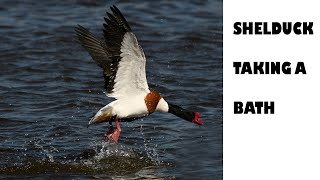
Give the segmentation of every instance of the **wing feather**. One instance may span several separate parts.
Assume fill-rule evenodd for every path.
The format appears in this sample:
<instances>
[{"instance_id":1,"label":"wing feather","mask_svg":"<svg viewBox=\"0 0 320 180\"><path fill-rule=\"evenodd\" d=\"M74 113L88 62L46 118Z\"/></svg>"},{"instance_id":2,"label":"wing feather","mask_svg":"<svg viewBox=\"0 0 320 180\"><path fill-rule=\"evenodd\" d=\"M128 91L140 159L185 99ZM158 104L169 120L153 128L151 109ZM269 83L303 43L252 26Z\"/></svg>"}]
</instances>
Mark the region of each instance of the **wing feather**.
<instances>
[{"instance_id":1,"label":"wing feather","mask_svg":"<svg viewBox=\"0 0 320 180\"><path fill-rule=\"evenodd\" d=\"M88 30L80 25L76 28L76 32L81 43L98 65L104 69L105 87L107 91L107 96L118 99L122 97L134 95L141 93L146 93L150 92L147 82L145 69L146 63L146 59L144 53L130 27L128 23L120 11L116 6L110 7L112 13L107 12L107 17L104 18L105 22L103 25L104 29L103 30L105 42L99 40Z\"/></svg>"},{"instance_id":2,"label":"wing feather","mask_svg":"<svg viewBox=\"0 0 320 180\"><path fill-rule=\"evenodd\" d=\"M111 59L109 58L110 56L107 51L105 43L97 38L87 29L80 25L78 25L75 29L76 32L79 40L84 48L88 51L93 60L102 68L105 70L106 75L110 74Z\"/></svg>"},{"instance_id":3,"label":"wing feather","mask_svg":"<svg viewBox=\"0 0 320 180\"><path fill-rule=\"evenodd\" d=\"M145 67L146 63L146 59L143 51L138 42L136 37L133 33L128 23L120 11L114 5L111 9L112 13L107 13L108 18L105 18L104 31L104 35L107 47L107 51L112 55L111 70L112 74L110 78L110 82L108 88L107 95L118 99L122 97L127 96L134 95L140 93L146 93L150 92L147 82L146 75Z\"/></svg>"}]
</instances>

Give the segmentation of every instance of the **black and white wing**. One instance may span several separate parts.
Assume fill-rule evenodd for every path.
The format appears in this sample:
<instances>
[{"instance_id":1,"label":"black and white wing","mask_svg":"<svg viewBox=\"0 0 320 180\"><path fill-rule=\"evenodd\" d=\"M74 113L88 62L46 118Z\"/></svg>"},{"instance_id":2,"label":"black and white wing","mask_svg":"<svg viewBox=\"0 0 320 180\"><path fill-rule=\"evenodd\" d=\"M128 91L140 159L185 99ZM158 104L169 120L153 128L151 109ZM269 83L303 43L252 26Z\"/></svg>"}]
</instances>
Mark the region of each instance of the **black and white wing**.
<instances>
[{"instance_id":1,"label":"black and white wing","mask_svg":"<svg viewBox=\"0 0 320 180\"><path fill-rule=\"evenodd\" d=\"M82 38L81 42L99 66L104 69L105 83L105 87L107 91L107 96L116 98L117 99L128 96L144 93L150 93L149 88L147 83L145 67L146 65L146 59L144 53L130 27L128 23L122 14L116 6L110 7L112 14L107 12L107 17L103 18L105 19L104 30L105 43L98 41L90 32L82 33L86 31L79 26L76 31ZM106 67L109 61L109 71L106 73Z\"/></svg>"},{"instance_id":2,"label":"black and white wing","mask_svg":"<svg viewBox=\"0 0 320 180\"><path fill-rule=\"evenodd\" d=\"M108 17L105 18L104 31L104 37L108 52L111 56L112 61L111 65L111 69L112 75L110 79L109 85L107 90L108 96L116 98L120 98L126 96L135 95L141 93L146 93L150 92L147 84L145 67L146 65L146 59L144 53L130 27L126 20L117 7L111 7L112 14L107 12Z\"/></svg>"},{"instance_id":3,"label":"black and white wing","mask_svg":"<svg viewBox=\"0 0 320 180\"><path fill-rule=\"evenodd\" d=\"M89 53L92 58L100 67L104 69L104 72L105 76L110 76L111 74L110 68L111 64L111 59L108 57L110 56L107 51L106 48L107 50L105 43L97 38L87 29L80 25L78 25L75 29L75 30L80 41L82 45Z\"/></svg>"}]
</instances>

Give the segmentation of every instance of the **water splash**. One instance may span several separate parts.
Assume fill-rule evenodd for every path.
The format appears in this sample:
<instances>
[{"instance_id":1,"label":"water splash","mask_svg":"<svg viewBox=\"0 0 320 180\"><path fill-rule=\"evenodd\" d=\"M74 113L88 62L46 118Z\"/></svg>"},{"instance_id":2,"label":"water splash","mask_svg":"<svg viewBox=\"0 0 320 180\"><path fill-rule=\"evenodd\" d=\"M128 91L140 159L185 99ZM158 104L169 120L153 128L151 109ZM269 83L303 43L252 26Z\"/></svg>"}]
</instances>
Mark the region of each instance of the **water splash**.
<instances>
[{"instance_id":1,"label":"water splash","mask_svg":"<svg viewBox=\"0 0 320 180\"><path fill-rule=\"evenodd\" d=\"M62 154L57 148L46 142L38 138L34 138L28 142L21 152L24 155L15 157L18 158L11 161L12 163L8 162L5 166L0 166L0 174L36 174L59 173L75 173L96 174L113 175L120 176L126 174L131 174L137 172L143 168L154 166L152 160L140 153L122 144L111 142L99 141L91 143L90 148L88 149L82 150L80 154L74 154L74 152L67 152L70 154Z\"/></svg>"},{"instance_id":2,"label":"water splash","mask_svg":"<svg viewBox=\"0 0 320 180\"><path fill-rule=\"evenodd\" d=\"M51 142L46 142L42 139L38 138L31 138L33 139L29 141L28 144L23 147L24 152L23 155L23 156L27 156L28 154L26 153L31 153L32 151L33 150L38 151L38 156L39 154L42 161L54 162L54 155L57 153L59 153L59 151L56 147L52 146Z\"/></svg>"},{"instance_id":3,"label":"water splash","mask_svg":"<svg viewBox=\"0 0 320 180\"><path fill-rule=\"evenodd\" d=\"M95 160L100 160L111 156L132 157L136 157L137 155L132 149L122 144L117 143L109 141L104 141L100 142L94 142L94 149L96 153L96 154L94 157Z\"/></svg>"},{"instance_id":4,"label":"water splash","mask_svg":"<svg viewBox=\"0 0 320 180\"><path fill-rule=\"evenodd\" d=\"M149 159L150 158L156 165L160 165L161 163L160 159L159 158L159 153L157 151L157 144L155 144L151 143L152 139L152 137L150 140L145 137L143 130L143 126L141 124L140 128L140 132L143 138L144 150L146 153Z\"/></svg>"}]
</instances>

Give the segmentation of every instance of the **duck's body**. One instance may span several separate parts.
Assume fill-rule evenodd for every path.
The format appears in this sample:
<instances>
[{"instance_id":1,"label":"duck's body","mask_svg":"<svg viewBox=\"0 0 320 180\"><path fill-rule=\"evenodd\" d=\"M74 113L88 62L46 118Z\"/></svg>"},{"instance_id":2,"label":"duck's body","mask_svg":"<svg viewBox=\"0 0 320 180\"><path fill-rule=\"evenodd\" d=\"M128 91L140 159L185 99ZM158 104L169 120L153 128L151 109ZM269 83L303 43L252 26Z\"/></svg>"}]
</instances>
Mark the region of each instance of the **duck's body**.
<instances>
[{"instance_id":1,"label":"duck's body","mask_svg":"<svg viewBox=\"0 0 320 180\"><path fill-rule=\"evenodd\" d=\"M147 116L154 112L169 112L188 121L201 125L204 124L199 118L199 113L195 113L184 109L178 106L166 102L162 96L157 91L150 91L147 83L145 67L146 61L145 55L129 25L119 10L114 5L111 9L113 14L107 13L108 18L105 18L106 24L104 24L104 35L105 41L101 41L97 38L85 28L79 25L76 29L78 37L81 43L89 53L93 59L103 70L103 74L105 81L105 87L107 96L116 99L99 110L93 118L89 121L89 125L108 121L111 125L114 120L116 122L117 129L110 128L105 136L117 142L121 129L118 121L130 121Z\"/></svg>"},{"instance_id":2,"label":"duck's body","mask_svg":"<svg viewBox=\"0 0 320 180\"><path fill-rule=\"evenodd\" d=\"M99 110L94 117L90 120L89 124L92 124L100 122L107 121L113 117L117 117L118 121L131 121L143 117L147 116L154 112L168 112L169 109L168 104L160 95L160 94L154 91L152 91L146 94L140 94L133 96L123 98L113 101L104 107Z\"/></svg>"}]
</instances>

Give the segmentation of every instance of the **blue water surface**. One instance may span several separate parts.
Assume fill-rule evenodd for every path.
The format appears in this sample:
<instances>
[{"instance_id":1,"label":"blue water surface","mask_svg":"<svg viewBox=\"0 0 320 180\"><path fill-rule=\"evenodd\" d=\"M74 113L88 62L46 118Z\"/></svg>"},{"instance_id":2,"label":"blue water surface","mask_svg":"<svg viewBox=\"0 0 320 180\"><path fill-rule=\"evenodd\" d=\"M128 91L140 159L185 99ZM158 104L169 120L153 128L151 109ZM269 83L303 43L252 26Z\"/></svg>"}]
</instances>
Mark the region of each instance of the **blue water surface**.
<instances>
[{"instance_id":1,"label":"blue water surface","mask_svg":"<svg viewBox=\"0 0 320 180\"><path fill-rule=\"evenodd\" d=\"M222 10L222 1L217 0L207 1L173 1L169 0L151 1L137 1L73 0L69 1L3 0L0 4L0 136L0 177L43 179L45 178L90 179L94 178L111 179L222 179L222 165L223 161L222 144ZM107 124L87 127L88 120L102 107L113 100L103 93L103 79L101 70L81 46L75 36L74 27L78 24L87 27L98 36L102 37L102 24L105 13L113 3L121 10L131 26L145 52L147 60L147 78L152 88L160 92L168 101L194 111L199 111L205 124L201 127L185 121L171 114L154 113L150 116L133 122L121 123L122 131L118 144L102 141L102 137L108 128Z\"/></svg>"}]
</instances>

